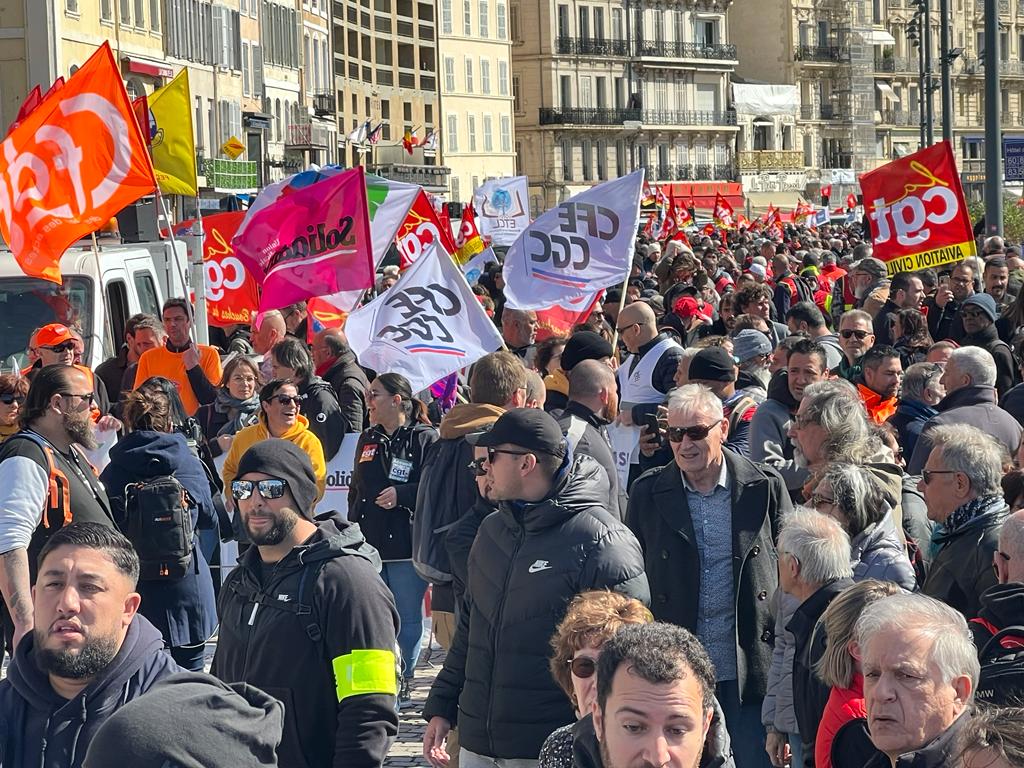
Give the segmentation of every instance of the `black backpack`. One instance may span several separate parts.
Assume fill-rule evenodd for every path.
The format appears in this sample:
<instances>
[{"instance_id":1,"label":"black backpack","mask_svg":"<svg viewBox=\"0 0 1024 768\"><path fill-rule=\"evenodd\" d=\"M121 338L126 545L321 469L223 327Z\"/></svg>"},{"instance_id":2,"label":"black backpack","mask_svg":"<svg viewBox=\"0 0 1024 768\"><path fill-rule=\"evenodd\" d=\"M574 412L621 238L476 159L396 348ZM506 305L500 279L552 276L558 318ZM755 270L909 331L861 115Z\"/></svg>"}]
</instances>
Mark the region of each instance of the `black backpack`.
<instances>
[{"instance_id":1,"label":"black backpack","mask_svg":"<svg viewBox=\"0 0 1024 768\"><path fill-rule=\"evenodd\" d=\"M975 697L979 702L994 706L1021 706L1024 702L1024 645L1009 647L1002 645L1001 640L1011 637L1019 638L1024 637L1024 626L1009 626L999 631L987 641L979 654L981 669L978 688Z\"/></svg>"},{"instance_id":2,"label":"black backpack","mask_svg":"<svg viewBox=\"0 0 1024 768\"><path fill-rule=\"evenodd\" d=\"M124 519L120 523L123 532L133 545L140 558L140 580L173 580L183 577L191 565L194 543L194 532L190 509L197 504L174 476L158 476L126 487Z\"/></svg>"}]
</instances>

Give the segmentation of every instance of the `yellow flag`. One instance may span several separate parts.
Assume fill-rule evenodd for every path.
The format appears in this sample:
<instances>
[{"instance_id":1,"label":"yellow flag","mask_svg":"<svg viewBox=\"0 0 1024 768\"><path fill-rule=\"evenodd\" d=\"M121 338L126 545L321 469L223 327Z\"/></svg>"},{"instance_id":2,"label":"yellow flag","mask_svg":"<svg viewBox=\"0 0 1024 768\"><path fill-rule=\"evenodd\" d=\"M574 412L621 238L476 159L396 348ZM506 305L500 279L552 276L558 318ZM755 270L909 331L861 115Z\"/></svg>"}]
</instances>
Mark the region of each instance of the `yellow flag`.
<instances>
[{"instance_id":1,"label":"yellow flag","mask_svg":"<svg viewBox=\"0 0 1024 768\"><path fill-rule=\"evenodd\" d=\"M187 68L183 68L177 76L164 87L154 92L149 98L149 108L155 127L151 144L152 158L156 176L161 192L168 194L179 194L193 196L197 195L196 156L193 135L192 111Z\"/></svg>"}]
</instances>

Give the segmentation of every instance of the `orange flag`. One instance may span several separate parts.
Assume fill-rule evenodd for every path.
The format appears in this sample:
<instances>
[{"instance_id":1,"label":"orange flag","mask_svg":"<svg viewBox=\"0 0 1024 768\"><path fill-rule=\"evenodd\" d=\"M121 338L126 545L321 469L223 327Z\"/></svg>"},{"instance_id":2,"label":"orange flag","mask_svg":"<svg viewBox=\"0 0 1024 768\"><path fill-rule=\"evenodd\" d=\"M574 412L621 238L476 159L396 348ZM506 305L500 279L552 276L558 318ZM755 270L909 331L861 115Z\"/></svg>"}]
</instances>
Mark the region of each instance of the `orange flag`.
<instances>
[{"instance_id":1,"label":"orange flag","mask_svg":"<svg viewBox=\"0 0 1024 768\"><path fill-rule=\"evenodd\" d=\"M151 161L108 43L104 43L62 87L51 91L0 144L0 231L26 275L61 283L59 260L66 249L75 241L99 229L121 209L154 190L156 184Z\"/></svg>"}]
</instances>

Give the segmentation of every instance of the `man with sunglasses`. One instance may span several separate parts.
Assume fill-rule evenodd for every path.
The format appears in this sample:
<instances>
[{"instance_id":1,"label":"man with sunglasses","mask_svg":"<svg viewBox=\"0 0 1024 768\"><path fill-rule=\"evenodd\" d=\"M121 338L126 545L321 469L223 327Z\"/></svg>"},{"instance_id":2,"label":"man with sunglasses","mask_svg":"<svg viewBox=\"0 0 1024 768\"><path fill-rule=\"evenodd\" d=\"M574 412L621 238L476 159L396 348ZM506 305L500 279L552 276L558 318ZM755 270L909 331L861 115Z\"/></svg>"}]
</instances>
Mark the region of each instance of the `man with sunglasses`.
<instances>
[{"instance_id":1,"label":"man with sunglasses","mask_svg":"<svg viewBox=\"0 0 1024 768\"><path fill-rule=\"evenodd\" d=\"M32 335L29 346L29 359L34 362L20 373L30 380L41 368L50 365L60 365L75 366L86 375L93 391L92 409L94 413L94 422L109 411L110 402L107 396L106 388L90 368L76 363L76 358L84 351L81 339L72 328L59 323L53 323L41 327ZM119 424L105 423L103 428L119 428Z\"/></svg>"},{"instance_id":2,"label":"man with sunglasses","mask_svg":"<svg viewBox=\"0 0 1024 768\"><path fill-rule=\"evenodd\" d=\"M68 365L52 365L41 368L33 378L23 407L22 430L6 440L0 448L0 589L13 623L5 628L7 637L16 644L33 626L31 587L35 580L35 564L39 553L54 532L73 522L94 522L114 527L109 500L82 450L96 446L90 408L94 397L90 380L81 369Z\"/></svg>"},{"instance_id":3,"label":"man with sunglasses","mask_svg":"<svg viewBox=\"0 0 1024 768\"><path fill-rule=\"evenodd\" d=\"M928 517L938 526L931 540L939 547L922 588L924 594L942 601L969 617L977 616L981 605L981 595L997 582L992 566L999 541L999 531L1008 512L1001 488L1003 449L997 441L976 427L965 424L938 426L929 432L931 449L918 486L926 502Z\"/></svg>"},{"instance_id":4,"label":"man with sunglasses","mask_svg":"<svg viewBox=\"0 0 1024 768\"><path fill-rule=\"evenodd\" d=\"M381 564L378 552L367 544L358 527L334 512L311 517L319 492L312 464L307 454L289 441L271 438L252 446L242 457L230 489L243 525L254 546L248 549L221 589L218 605L220 632L211 672L226 683L244 682L262 689L285 704L285 729L277 755L281 766L380 767L397 732L397 641L398 617L393 597L378 574Z\"/></svg>"},{"instance_id":5,"label":"man with sunglasses","mask_svg":"<svg viewBox=\"0 0 1024 768\"><path fill-rule=\"evenodd\" d=\"M589 456L573 455L555 418L540 410L519 408L504 413L488 432L467 437L478 448L487 448L487 477L499 510L482 521L469 557L467 588L452 647L423 707L428 724L422 753L434 768L443 768L450 761L442 742L458 718L461 768L533 766L544 742L553 730L576 720L570 704L549 673L550 640L572 597L584 591L610 589L648 603L650 599L640 548L631 532L607 511L608 487L604 471Z\"/></svg>"},{"instance_id":6,"label":"man with sunglasses","mask_svg":"<svg viewBox=\"0 0 1024 768\"><path fill-rule=\"evenodd\" d=\"M753 462L724 447L729 432L721 400L703 385L689 384L669 394L667 435L676 461L640 476L630 492L627 521L644 550L645 566L652 593L652 611L657 620L679 624L697 635L713 660L718 677L717 696L722 706L739 768L769 765L761 716L774 642L770 599L779 585L775 543L781 518L793 508L784 483L775 470Z\"/></svg>"},{"instance_id":7,"label":"man with sunglasses","mask_svg":"<svg viewBox=\"0 0 1024 768\"><path fill-rule=\"evenodd\" d=\"M866 352L875 344L875 336L873 330L873 323L871 315L863 310L855 309L846 312L841 316L839 324L839 343L844 355L843 359L838 367L832 370L832 374L840 377L855 385L861 382L862 373L861 360Z\"/></svg>"},{"instance_id":8,"label":"man with sunglasses","mask_svg":"<svg viewBox=\"0 0 1024 768\"><path fill-rule=\"evenodd\" d=\"M964 334L959 342L962 347L972 346L984 349L992 355L997 369L996 389L1000 397L1006 394L1019 380L1017 365L1010 347L1006 342L999 338L995 323L999 316L995 299L987 293L975 293L964 301L959 313L960 318L963 324Z\"/></svg>"},{"instance_id":9,"label":"man with sunglasses","mask_svg":"<svg viewBox=\"0 0 1024 768\"><path fill-rule=\"evenodd\" d=\"M1002 629L1013 626L1024 626L1024 510L1019 510L1005 518L999 532L998 546L993 555L992 567L998 582L981 595L979 614L968 622L979 652L991 637ZM1006 639L1024 646L1024 636L1013 636Z\"/></svg>"}]
</instances>

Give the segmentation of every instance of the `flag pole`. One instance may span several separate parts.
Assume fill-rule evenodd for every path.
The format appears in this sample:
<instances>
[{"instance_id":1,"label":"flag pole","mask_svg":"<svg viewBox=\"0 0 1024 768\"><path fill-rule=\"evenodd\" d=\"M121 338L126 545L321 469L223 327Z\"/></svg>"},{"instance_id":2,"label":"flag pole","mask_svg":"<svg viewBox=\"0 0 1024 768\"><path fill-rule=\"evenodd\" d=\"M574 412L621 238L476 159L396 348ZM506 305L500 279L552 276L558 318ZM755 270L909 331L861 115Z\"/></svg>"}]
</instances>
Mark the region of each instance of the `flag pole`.
<instances>
[{"instance_id":1,"label":"flag pole","mask_svg":"<svg viewBox=\"0 0 1024 768\"><path fill-rule=\"evenodd\" d=\"M174 225L171 219L169 210L165 199L157 186L155 193L162 214L167 224L167 229L172 248L172 259L174 263L175 270L183 288L187 288L187 282L178 259L178 241L174 233ZM194 342L199 343L197 335L198 331L196 327L197 323L193 321L190 334ZM171 286L168 280L168 291L171 292Z\"/></svg>"},{"instance_id":2,"label":"flag pole","mask_svg":"<svg viewBox=\"0 0 1024 768\"><path fill-rule=\"evenodd\" d=\"M619 313L621 313L625 305L625 300L629 281L631 276L632 262L627 266L626 275L621 287L620 298L619 298L617 318ZM619 333L618 330L618 322L616 321L616 326L613 332L613 336L611 344L614 355L617 350L617 345Z\"/></svg>"}]
</instances>

